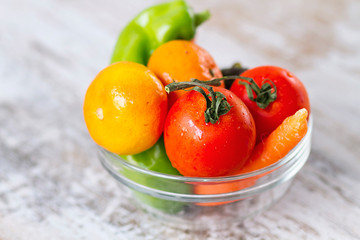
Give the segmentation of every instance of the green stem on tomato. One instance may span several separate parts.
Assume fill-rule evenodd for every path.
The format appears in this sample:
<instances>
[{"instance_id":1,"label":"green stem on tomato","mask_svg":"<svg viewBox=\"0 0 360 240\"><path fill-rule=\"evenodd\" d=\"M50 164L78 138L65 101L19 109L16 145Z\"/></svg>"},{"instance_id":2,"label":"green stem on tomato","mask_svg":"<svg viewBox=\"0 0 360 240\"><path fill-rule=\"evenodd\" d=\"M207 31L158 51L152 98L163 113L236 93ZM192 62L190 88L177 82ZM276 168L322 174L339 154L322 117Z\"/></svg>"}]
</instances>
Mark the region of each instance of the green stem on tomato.
<instances>
[{"instance_id":1,"label":"green stem on tomato","mask_svg":"<svg viewBox=\"0 0 360 240\"><path fill-rule=\"evenodd\" d=\"M206 101L206 109L204 113L205 119L205 123L209 123L215 124L219 120L220 116L225 114L230 111L231 107L223 93L217 91L215 92L213 88L209 85L208 85L210 81L206 81L206 83L197 79L193 79L192 81L188 82L174 82L164 87L167 93L178 90L193 87L193 89L203 95ZM217 85L221 84L219 79L215 79L218 81L212 81L211 84ZM208 90L209 94L207 94L204 89Z\"/></svg>"},{"instance_id":2,"label":"green stem on tomato","mask_svg":"<svg viewBox=\"0 0 360 240\"><path fill-rule=\"evenodd\" d=\"M197 79L193 79L190 81L178 82L174 82L165 86L165 91L168 93L178 90L181 90L189 88L196 86L207 87L203 85L212 86L219 86L221 85L221 81L226 80L232 80L241 79L247 81L251 81L252 79L247 77L237 76L224 76L226 77L216 78L211 80L203 81Z\"/></svg>"},{"instance_id":3,"label":"green stem on tomato","mask_svg":"<svg viewBox=\"0 0 360 240\"><path fill-rule=\"evenodd\" d=\"M239 81L238 83L245 86L247 93L249 99L257 103L258 107L265 109L269 104L277 99L277 90L276 86L273 81L269 80L271 79L266 79L262 80L261 89L252 78L248 78L247 80L248 82L243 81Z\"/></svg>"},{"instance_id":4,"label":"green stem on tomato","mask_svg":"<svg viewBox=\"0 0 360 240\"><path fill-rule=\"evenodd\" d=\"M277 90L276 86L272 80L268 79L264 79L260 88L257 84L252 78L240 76L226 76L224 77L218 78L206 81L202 81L197 79L193 79L187 82L174 82L165 86L165 90L168 94L173 91L185 89L193 87L199 87L192 89L199 92L206 98L207 102L207 108L212 109L216 109L216 101L210 101L205 93L198 90L202 87L208 90L211 98L216 99L217 95L210 86L221 86L221 81L226 80L224 81L240 79L238 83L245 86L247 93L249 99L257 103L258 107L265 109L269 104L277 99ZM218 119L219 116L218 113L214 113L208 118L213 119ZM209 101L211 102L211 106L209 108ZM224 105L220 105L222 106L221 110L223 110ZM224 95L225 101L226 99Z\"/></svg>"}]
</instances>

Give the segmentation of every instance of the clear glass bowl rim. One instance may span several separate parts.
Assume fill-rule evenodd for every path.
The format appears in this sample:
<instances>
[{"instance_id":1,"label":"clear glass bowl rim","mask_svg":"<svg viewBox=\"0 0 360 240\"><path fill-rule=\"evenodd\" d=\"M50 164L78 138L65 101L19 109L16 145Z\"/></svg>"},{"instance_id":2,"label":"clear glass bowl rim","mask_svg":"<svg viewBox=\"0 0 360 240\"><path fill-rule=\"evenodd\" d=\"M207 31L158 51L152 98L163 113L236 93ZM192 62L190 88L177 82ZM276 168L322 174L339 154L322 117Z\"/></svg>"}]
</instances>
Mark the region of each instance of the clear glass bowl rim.
<instances>
[{"instance_id":1,"label":"clear glass bowl rim","mask_svg":"<svg viewBox=\"0 0 360 240\"><path fill-rule=\"evenodd\" d=\"M216 177L190 177L175 175L167 174L145 169L130 163L125 160L118 155L100 147L100 151L104 151L109 154L120 162L120 163L133 170L147 175L164 179L180 181L187 182L202 182L217 183L225 181L233 181L246 179L255 176L265 173L269 172L282 166L289 162L295 156L302 150L302 148L306 141L309 141L311 137L313 125L313 117L310 113L308 123L308 129L306 134L296 146L284 157L275 163L264 168L247 173L243 174L226 176Z\"/></svg>"}]
</instances>

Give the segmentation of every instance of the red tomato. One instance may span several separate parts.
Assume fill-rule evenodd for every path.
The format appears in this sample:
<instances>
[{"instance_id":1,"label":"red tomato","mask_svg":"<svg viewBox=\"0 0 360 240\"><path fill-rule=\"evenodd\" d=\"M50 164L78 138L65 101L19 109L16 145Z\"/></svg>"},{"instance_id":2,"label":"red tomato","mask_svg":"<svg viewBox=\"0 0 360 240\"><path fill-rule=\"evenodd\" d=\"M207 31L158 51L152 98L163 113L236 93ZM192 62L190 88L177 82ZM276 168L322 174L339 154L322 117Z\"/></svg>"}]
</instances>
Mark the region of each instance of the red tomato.
<instances>
[{"instance_id":1,"label":"red tomato","mask_svg":"<svg viewBox=\"0 0 360 240\"><path fill-rule=\"evenodd\" d=\"M214 124L205 122L204 112L206 108L206 100L198 91L191 91L186 94L177 100L168 113L165 125L164 134L164 139L166 152L173 166L184 176L203 177L210 177L226 175L242 167L248 158L254 147L256 135L254 121L248 109L245 105L237 96L227 89L214 87L214 91L218 91L224 94L229 103L232 107L228 113L220 116L218 121Z\"/></svg>"},{"instance_id":2,"label":"red tomato","mask_svg":"<svg viewBox=\"0 0 360 240\"><path fill-rule=\"evenodd\" d=\"M275 84L277 90L277 94L276 100L272 102L264 109L259 107L255 101L249 99L245 86L239 84L239 80L235 80L230 90L236 94L246 105L249 109L255 121L257 137L257 141L259 141L268 135L278 126L282 123L285 118L294 114L298 110L305 107L310 113L310 105L307 92L301 81L290 72L282 68L273 66L261 66L246 71L240 75L246 77L253 78L256 83L261 87L264 80L269 79Z\"/></svg>"}]
</instances>

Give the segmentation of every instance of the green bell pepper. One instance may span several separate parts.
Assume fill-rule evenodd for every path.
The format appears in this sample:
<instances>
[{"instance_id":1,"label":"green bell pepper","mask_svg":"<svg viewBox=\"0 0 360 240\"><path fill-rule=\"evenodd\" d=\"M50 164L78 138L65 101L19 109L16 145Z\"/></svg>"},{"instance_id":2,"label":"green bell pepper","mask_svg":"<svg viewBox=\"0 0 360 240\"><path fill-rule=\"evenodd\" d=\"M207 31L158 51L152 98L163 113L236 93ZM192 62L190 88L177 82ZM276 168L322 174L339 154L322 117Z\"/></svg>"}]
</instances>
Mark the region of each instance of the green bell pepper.
<instances>
[{"instance_id":1,"label":"green bell pepper","mask_svg":"<svg viewBox=\"0 0 360 240\"><path fill-rule=\"evenodd\" d=\"M134 165L150 170L163 173L177 175L181 175L172 165L166 154L163 138L162 136L154 146L147 150L141 153L133 155L122 155L121 157ZM181 193L185 193L190 191L189 187L186 184L174 182L169 182L150 175L146 175L142 173L129 172L125 169L122 169L122 174L133 181L151 188L167 190L175 189ZM133 191L138 200L152 207L164 212L172 214L180 212L184 208L185 204L180 202L173 201L157 198L144 193L137 191Z\"/></svg>"},{"instance_id":2,"label":"green bell pepper","mask_svg":"<svg viewBox=\"0 0 360 240\"><path fill-rule=\"evenodd\" d=\"M115 47L111 62L112 63L124 60L131 61L146 65L153 51L166 42L177 39L191 40L195 35L196 27L208 19L210 15L208 11L194 14L191 8L186 3L184 0L174 0L167 3L157 5L144 10L138 15L124 28L119 37Z\"/></svg>"},{"instance_id":3,"label":"green bell pepper","mask_svg":"<svg viewBox=\"0 0 360 240\"><path fill-rule=\"evenodd\" d=\"M127 161L133 164L143 168L157 172L176 175L180 175L180 173L173 167L172 166L170 161L166 153L164 144L163 137L161 137L154 146L147 150L138 154L132 155L122 155L121 157Z\"/></svg>"}]
</instances>

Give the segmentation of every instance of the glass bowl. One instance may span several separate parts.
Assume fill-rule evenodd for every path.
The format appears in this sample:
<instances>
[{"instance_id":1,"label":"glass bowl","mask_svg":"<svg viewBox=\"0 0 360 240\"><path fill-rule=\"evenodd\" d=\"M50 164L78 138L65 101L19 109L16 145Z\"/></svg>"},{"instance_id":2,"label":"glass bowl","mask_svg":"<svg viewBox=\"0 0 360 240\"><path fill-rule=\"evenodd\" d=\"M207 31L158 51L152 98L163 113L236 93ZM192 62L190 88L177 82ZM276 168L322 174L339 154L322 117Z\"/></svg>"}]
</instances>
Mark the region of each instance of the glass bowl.
<instances>
[{"instance_id":1,"label":"glass bowl","mask_svg":"<svg viewBox=\"0 0 360 240\"><path fill-rule=\"evenodd\" d=\"M294 177L304 165L308 158L311 150L312 120L310 115L307 134L286 156L277 162L265 168L250 173L233 176L206 178L188 177L165 174L144 169L128 162L117 155L99 147L99 156L103 166L123 188L121 189L131 192L131 194L123 194L147 213L166 224L176 228L195 230L205 230L209 228L227 228L229 224L240 223L247 218L262 212L277 202L284 194L289 187Z\"/></svg>"}]
</instances>

